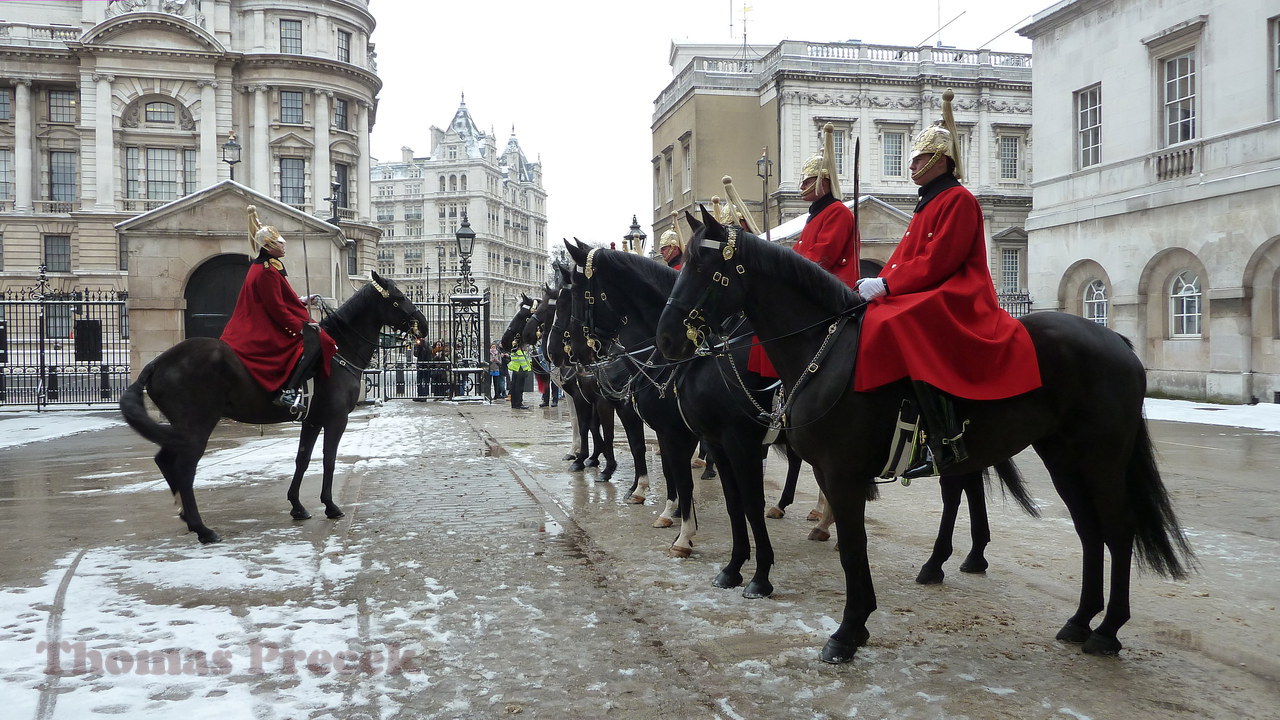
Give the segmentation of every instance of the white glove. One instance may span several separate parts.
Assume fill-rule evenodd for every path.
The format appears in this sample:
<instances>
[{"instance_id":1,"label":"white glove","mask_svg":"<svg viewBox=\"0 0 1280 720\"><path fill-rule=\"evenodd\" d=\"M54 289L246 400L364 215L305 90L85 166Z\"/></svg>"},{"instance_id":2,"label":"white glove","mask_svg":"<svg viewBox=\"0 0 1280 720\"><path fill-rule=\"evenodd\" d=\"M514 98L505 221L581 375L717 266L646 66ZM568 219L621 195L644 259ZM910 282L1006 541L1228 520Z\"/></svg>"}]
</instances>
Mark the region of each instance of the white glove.
<instances>
[{"instance_id":1,"label":"white glove","mask_svg":"<svg viewBox=\"0 0 1280 720\"><path fill-rule=\"evenodd\" d=\"M882 277L860 279L854 289L864 301L870 301L887 294L887 286Z\"/></svg>"},{"instance_id":2,"label":"white glove","mask_svg":"<svg viewBox=\"0 0 1280 720\"><path fill-rule=\"evenodd\" d=\"M305 305L318 306L323 297L318 294L313 294L311 295L307 295L299 296L299 301Z\"/></svg>"}]
</instances>

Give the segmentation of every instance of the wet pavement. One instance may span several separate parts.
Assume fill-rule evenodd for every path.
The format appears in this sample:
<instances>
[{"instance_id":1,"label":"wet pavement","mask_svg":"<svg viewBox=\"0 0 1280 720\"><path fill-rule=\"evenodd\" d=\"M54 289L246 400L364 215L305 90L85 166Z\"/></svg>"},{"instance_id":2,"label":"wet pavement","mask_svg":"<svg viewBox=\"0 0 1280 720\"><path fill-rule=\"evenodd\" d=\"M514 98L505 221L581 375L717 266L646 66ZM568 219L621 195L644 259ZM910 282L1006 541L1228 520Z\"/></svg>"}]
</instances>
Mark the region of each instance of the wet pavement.
<instances>
[{"instance_id":1,"label":"wet pavement","mask_svg":"<svg viewBox=\"0 0 1280 720\"><path fill-rule=\"evenodd\" d=\"M301 491L316 518L293 522L284 497L296 447L297 428L225 424L215 433L195 484L203 516L225 542L202 547L180 522L151 456L156 449L123 425L0 451L0 695L14 718L475 718L494 717L645 718L672 713L699 718L1280 718L1280 615L1280 512L1273 490L1280 449L1276 433L1181 423L1151 423L1166 481L1202 566L1187 583L1137 575L1120 658L1095 658L1052 640L1078 594L1079 548L1064 510L1033 454L1018 458L1045 515L1038 521L993 498L991 568L985 575L961 575L952 560L944 585L922 587L911 581L931 546L940 510L934 483L886 486L868 521L880 609L871 617L872 640L849 666L824 666L816 657L843 604L843 581L833 544L806 541L816 487L807 471L791 511L768 525L778 558L772 598L752 600L710 584L730 552L729 532L717 481L698 481L695 554L679 561L665 554L678 529L651 529L666 489L650 442L653 488L644 507L621 503L633 470L624 450L613 482L599 482L597 469L570 474L561 458L569 443L567 407L518 412L501 405L403 402L357 409L339 451L335 498L348 514L337 521L321 517L318 455ZM777 498L786 460L774 456L767 467L768 497ZM967 522L961 519L956 552L967 552Z\"/></svg>"}]
</instances>

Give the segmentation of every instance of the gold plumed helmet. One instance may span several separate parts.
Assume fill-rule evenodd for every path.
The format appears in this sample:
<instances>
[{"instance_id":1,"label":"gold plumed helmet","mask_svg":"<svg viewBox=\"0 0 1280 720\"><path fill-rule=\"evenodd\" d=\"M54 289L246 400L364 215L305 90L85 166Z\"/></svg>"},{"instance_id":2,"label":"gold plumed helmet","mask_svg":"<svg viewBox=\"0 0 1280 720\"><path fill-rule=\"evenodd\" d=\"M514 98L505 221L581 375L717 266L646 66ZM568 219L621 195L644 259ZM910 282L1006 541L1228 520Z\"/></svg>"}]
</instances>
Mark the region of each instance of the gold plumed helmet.
<instances>
[{"instance_id":1,"label":"gold plumed helmet","mask_svg":"<svg viewBox=\"0 0 1280 720\"><path fill-rule=\"evenodd\" d=\"M249 239L251 247L250 258L258 256L260 248L279 248L279 241L283 240L282 236L274 227L262 224L258 218L256 206L250 205L247 209L249 232Z\"/></svg>"},{"instance_id":2,"label":"gold plumed helmet","mask_svg":"<svg viewBox=\"0 0 1280 720\"><path fill-rule=\"evenodd\" d=\"M957 132L952 109L953 90L949 88L943 92L942 107L942 120L923 129L913 140L911 148L911 158L924 154L932 155L931 161L913 175L918 175L926 171L943 156L950 158L954 164L954 176L958 179L963 179L963 170L960 157Z\"/></svg>"},{"instance_id":3,"label":"gold plumed helmet","mask_svg":"<svg viewBox=\"0 0 1280 720\"><path fill-rule=\"evenodd\" d=\"M842 198L836 166L836 158L834 148L834 126L830 123L826 123L822 129L822 146L820 152L810 157L803 165L801 171L801 181L811 177L816 177L829 180L831 193L838 199Z\"/></svg>"},{"instance_id":4,"label":"gold plumed helmet","mask_svg":"<svg viewBox=\"0 0 1280 720\"><path fill-rule=\"evenodd\" d=\"M672 227L661 234L659 245L659 252L666 247L675 247L683 253L684 249L684 241L681 236L678 221L678 213L671 213Z\"/></svg>"},{"instance_id":5,"label":"gold plumed helmet","mask_svg":"<svg viewBox=\"0 0 1280 720\"><path fill-rule=\"evenodd\" d=\"M757 235L761 232L735 187L731 176L725 175L722 179L726 192L728 202L722 212L721 223L730 222L737 224L745 223L746 229L750 232Z\"/></svg>"}]
</instances>

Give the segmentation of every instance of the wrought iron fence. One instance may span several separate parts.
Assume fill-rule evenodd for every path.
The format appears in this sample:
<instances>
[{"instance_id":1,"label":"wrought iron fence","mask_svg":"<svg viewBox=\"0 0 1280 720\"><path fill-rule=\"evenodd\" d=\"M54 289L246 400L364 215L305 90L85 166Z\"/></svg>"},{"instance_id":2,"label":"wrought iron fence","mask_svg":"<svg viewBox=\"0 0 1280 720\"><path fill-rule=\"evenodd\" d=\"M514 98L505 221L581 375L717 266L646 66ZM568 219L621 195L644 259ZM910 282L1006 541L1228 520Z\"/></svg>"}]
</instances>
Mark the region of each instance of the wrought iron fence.
<instances>
[{"instance_id":1,"label":"wrought iron fence","mask_svg":"<svg viewBox=\"0 0 1280 720\"><path fill-rule=\"evenodd\" d=\"M115 404L129 381L129 320L126 306L127 292L106 289L49 290L45 270L42 265L37 286L0 293L0 405L34 405L38 407L59 404Z\"/></svg>"},{"instance_id":2,"label":"wrought iron fence","mask_svg":"<svg viewBox=\"0 0 1280 720\"><path fill-rule=\"evenodd\" d=\"M381 350L365 373L366 399L449 399L460 400L492 398L488 362L490 300L487 291L483 295L455 294L450 299L416 303L429 322L423 339L424 351L396 336L384 336ZM438 341L446 351L433 357L430 350Z\"/></svg>"},{"instance_id":3,"label":"wrought iron fence","mask_svg":"<svg viewBox=\"0 0 1280 720\"><path fill-rule=\"evenodd\" d=\"M1032 300L1028 291L1015 291L998 293L998 301L1000 306L1016 318L1024 316L1030 313L1031 309Z\"/></svg>"}]
</instances>

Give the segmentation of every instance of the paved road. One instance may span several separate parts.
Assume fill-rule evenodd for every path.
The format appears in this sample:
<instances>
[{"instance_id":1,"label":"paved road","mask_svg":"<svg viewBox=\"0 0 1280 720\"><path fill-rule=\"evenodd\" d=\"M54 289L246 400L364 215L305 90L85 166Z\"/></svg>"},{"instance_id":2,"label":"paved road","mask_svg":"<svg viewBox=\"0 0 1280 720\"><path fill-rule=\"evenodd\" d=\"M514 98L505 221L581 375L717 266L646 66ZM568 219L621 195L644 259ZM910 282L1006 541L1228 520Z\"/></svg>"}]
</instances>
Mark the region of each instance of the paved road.
<instances>
[{"instance_id":1,"label":"paved road","mask_svg":"<svg viewBox=\"0 0 1280 720\"><path fill-rule=\"evenodd\" d=\"M709 584L729 554L728 532L717 482L699 482L696 553L684 561L664 555L676 531L651 529L662 481L642 508L620 503L632 466L625 457L614 483L597 482L596 470L568 474L560 457L568 442L565 408L518 413L501 406L403 403L358 410L342 446L335 494L347 517L291 522L283 496L296 444L296 428L225 425L216 434L196 482L203 515L226 542L202 548L179 522L150 456L155 449L123 426L0 451L0 690L8 717L304 718L651 717L661 713L703 718L881 717L1280 718L1276 573L1280 568L1280 527L1272 487L1280 452L1276 434L1185 424L1152 423L1166 478L1198 552L1203 571L1185 584L1142 575L1134 585L1134 617L1121 634L1127 648L1118 659L1088 657L1051 639L1074 605L1079 549L1061 506L1034 456L1019 458L1046 515L1035 521L994 500L990 572L976 577L951 571L942 586L921 587L910 581L928 551L939 513L932 483L887 487L869 522L880 609L872 618L873 640L850 666L826 667L815 658L843 603L841 574L832 543L809 543L803 515L815 492L808 476L792 513L769 526L778 556L773 598L753 601ZM317 466L303 486L304 499L319 510ZM771 458L768 479L775 498L784 462Z\"/></svg>"}]
</instances>

